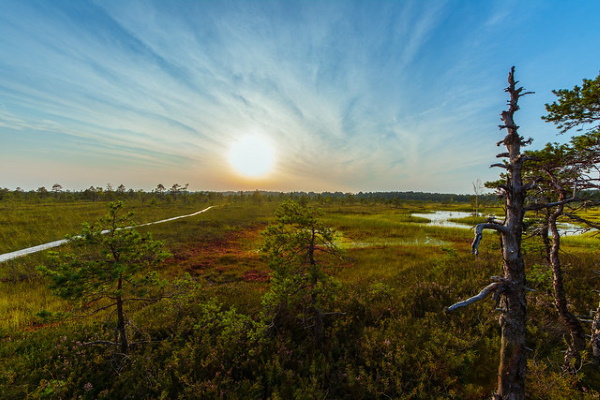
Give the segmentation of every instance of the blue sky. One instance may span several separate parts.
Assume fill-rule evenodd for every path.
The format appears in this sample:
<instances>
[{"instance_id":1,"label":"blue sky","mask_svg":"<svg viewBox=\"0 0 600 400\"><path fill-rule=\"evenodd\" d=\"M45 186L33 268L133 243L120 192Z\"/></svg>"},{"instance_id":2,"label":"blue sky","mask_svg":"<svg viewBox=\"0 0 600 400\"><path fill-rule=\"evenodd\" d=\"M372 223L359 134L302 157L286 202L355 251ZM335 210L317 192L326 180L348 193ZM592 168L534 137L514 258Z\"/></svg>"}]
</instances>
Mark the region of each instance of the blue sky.
<instances>
[{"instance_id":1,"label":"blue sky","mask_svg":"<svg viewBox=\"0 0 600 400\"><path fill-rule=\"evenodd\" d=\"M483 0L305 1L134 1L0 0L0 187L34 189L59 183L66 189L81 190L91 185L151 189L158 184L190 183L190 190L363 191L412 191L471 193L473 180L495 180L500 170L488 168L500 151L494 144L501 139L499 113L505 108L507 72L515 64L522 85L536 94L523 98L516 120L523 136L534 138L533 149L551 141L563 141L553 126L540 120L545 103L553 101L552 89L570 88L600 71L599 1ZM265 176L247 178L233 169L227 157L232 144L247 135L260 135L276 149L273 170Z\"/></svg>"}]
</instances>

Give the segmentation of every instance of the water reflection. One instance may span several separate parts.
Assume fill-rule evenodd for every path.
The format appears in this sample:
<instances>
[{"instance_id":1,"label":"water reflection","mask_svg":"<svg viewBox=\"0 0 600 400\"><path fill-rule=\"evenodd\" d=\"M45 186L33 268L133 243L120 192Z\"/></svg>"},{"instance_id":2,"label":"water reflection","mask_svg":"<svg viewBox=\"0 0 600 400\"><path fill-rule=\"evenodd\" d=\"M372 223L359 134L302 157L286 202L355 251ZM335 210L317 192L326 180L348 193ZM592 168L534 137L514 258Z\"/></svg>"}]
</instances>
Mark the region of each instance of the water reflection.
<instances>
[{"instance_id":1,"label":"water reflection","mask_svg":"<svg viewBox=\"0 0 600 400\"><path fill-rule=\"evenodd\" d=\"M437 211L430 213L413 213L410 215L417 217L429 219L431 222L425 224L442 227L463 228L473 228L473 225L454 222L448 220L453 219L458 219L473 216L474 213L457 211ZM575 224L569 223L558 223L560 236L569 236L580 235L586 231L588 231Z\"/></svg>"},{"instance_id":2,"label":"water reflection","mask_svg":"<svg viewBox=\"0 0 600 400\"><path fill-rule=\"evenodd\" d=\"M437 211L430 213L413 213L412 216L429 219L431 222L426 225L432 225L444 227L471 228L472 226L468 224L457 223L455 222L449 221L449 219L456 219L468 217L472 216L473 214L468 212L452 211Z\"/></svg>"}]
</instances>

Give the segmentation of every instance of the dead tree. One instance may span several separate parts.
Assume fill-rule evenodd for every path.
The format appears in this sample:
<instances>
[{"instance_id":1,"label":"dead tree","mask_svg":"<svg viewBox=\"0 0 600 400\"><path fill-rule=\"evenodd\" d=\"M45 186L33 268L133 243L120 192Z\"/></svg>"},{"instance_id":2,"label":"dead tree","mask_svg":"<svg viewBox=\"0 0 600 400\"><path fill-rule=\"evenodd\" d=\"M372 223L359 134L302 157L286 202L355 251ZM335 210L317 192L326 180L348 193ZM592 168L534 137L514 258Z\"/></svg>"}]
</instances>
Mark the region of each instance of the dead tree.
<instances>
[{"instance_id":1,"label":"dead tree","mask_svg":"<svg viewBox=\"0 0 600 400\"><path fill-rule=\"evenodd\" d=\"M514 78L514 66L508 76L508 86L505 90L509 95L508 110L502 112L500 129L506 129L506 136L497 146L504 145L507 151L496 156L505 159L503 163L494 165L505 169L505 183L498 186L498 192L505 200L505 220L501 223L490 222L477 225L471 251L477 255L484 230L494 230L500 234L502 246L503 277L492 277L495 282L489 285L472 299L458 303L445 310L450 311L483 298L493 293L500 312L499 322L501 329L501 343L497 392L491 397L495 400L524 400L527 357L526 338L526 328L527 310L524 261L521 246L526 194L533 184L523 184L522 165L530 158L521 152L521 148L531 142L520 136L513 118L515 113L519 108L518 104L519 98L531 92L524 92L522 87L517 88L517 82Z\"/></svg>"}]
</instances>

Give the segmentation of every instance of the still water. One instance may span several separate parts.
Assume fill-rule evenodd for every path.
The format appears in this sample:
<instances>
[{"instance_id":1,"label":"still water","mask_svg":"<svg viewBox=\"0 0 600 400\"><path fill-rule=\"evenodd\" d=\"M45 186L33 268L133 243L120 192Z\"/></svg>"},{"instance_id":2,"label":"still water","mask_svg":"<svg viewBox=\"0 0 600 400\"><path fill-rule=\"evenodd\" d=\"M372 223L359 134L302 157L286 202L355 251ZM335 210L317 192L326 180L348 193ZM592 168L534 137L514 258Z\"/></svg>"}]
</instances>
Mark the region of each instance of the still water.
<instances>
[{"instance_id":1,"label":"still water","mask_svg":"<svg viewBox=\"0 0 600 400\"><path fill-rule=\"evenodd\" d=\"M467 229L474 227L469 224L465 224L449 221L449 219L454 219L472 216L473 214L469 212L451 211L436 211L431 213L413 213L412 215L417 217L429 219L431 222L426 224L429 225L444 227L467 228ZM579 235L585 232L585 230L575 224L567 223L558 223L559 231L561 236L566 236Z\"/></svg>"},{"instance_id":2,"label":"still water","mask_svg":"<svg viewBox=\"0 0 600 400\"><path fill-rule=\"evenodd\" d=\"M452 219L469 217L473 214L469 212L451 211L436 211L432 213L413 213L412 216L429 219L431 222L426 225L431 225L445 227L469 228L473 227L471 225L453 222L448 219Z\"/></svg>"}]
</instances>

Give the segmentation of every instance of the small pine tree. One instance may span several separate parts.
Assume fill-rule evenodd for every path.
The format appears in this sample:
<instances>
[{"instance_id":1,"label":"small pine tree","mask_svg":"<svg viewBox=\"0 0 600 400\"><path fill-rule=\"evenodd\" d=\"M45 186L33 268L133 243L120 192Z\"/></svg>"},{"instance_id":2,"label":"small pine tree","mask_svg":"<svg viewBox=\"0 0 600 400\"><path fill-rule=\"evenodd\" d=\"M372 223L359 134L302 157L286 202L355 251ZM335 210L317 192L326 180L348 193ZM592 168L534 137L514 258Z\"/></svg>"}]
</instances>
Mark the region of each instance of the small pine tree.
<instances>
[{"instance_id":1,"label":"small pine tree","mask_svg":"<svg viewBox=\"0 0 600 400\"><path fill-rule=\"evenodd\" d=\"M153 240L149 234L143 235L130 227L132 214L122 215L123 202L109 203L109 213L93 225L84 224L82 234L71 238L74 245L80 250L79 254L55 254L51 262L39 268L41 272L49 278L51 291L62 298L82 300L84 308L92 311L115 310L116 320L115 342L99 341L97 343L117 345L123 355L129 352L130 343L127 332L128 323L126 311L127 305L132 302L151 302L160 299L162 284L153 268L170 255L162 249L162 242Z\"/></svg>"},{"instance_id":2,"label":"small pine tree","mask_svg":"<svg viewBox=\"0 0 600 400\"><path fill-rule=\"evenodd\" d=\"M270 267L274 272L271 282L271 290L262 298L265 309L265 316L270 319L270 329L294 328L298 320L304 328L312 328L315 344L320 345L324 339L324 316L332 314L323 312L327 302L332 299L339 288L339 284L324 271L324 260L341 257L341 251L333 244L334 235L332 230L319 221L320 211L313 207L293 201L285 201L276 212L276 224L269 225L264 233L266 239L262 251L266 254Z\"/></svg>"}]
</instances>

